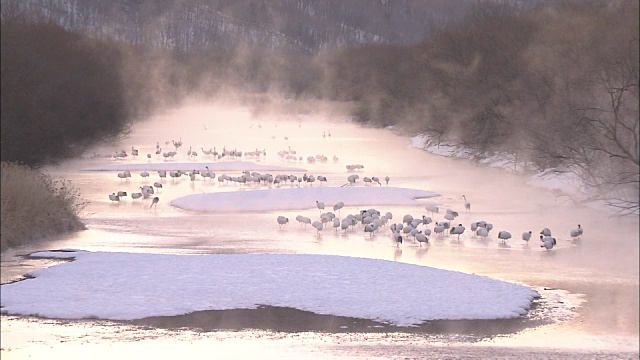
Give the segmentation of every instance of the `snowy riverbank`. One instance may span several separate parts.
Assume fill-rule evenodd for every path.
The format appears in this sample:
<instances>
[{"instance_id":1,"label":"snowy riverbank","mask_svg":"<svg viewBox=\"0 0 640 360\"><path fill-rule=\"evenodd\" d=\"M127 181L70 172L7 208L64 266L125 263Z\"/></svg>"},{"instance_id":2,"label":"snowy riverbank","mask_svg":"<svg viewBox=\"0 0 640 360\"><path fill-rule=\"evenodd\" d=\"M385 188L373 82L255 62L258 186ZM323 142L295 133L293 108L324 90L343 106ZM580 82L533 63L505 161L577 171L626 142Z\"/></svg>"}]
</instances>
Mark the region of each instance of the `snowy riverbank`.
<instances>
[{"instance_id":1,"label":"snowy riverbank","mask_svg":"<svg viewBox=\"0 0 640 360\"><path fill-rule=\"evenodd\" d=\"M502 152L485 157L480 157L471 149L448 140L438 140L426 134L422 134L410 138L412 147L423 150L432 154L452 158L476 161L491 167L500 168L513 173L524 174L528 174L529 179L527 183L533 186L550 190L557 190L571 197L582 201L588 197L587 191L583 186L581 180L574 174L570 172L557 169L550 169L543 172L536 172L536 170L525 162L517 159L512 153Z\"/></svg>"}]
</instances>

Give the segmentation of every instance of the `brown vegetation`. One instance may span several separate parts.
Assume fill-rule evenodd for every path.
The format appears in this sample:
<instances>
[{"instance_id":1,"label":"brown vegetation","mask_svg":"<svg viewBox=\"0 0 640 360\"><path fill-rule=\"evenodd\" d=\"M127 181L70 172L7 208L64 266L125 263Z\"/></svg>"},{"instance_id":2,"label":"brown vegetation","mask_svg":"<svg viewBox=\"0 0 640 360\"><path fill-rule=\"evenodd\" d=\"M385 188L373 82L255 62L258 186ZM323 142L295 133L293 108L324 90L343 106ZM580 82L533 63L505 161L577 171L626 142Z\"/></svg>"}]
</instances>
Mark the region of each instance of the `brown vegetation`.
<instances>
[{"instance_id":1,"label":"brown vegetation","mask_svg":"<svg viewBox=\"0 0 640 360\"><path fill-rule=\"evenodd\" d=\"M79 215L86 204L81 198L79 192L69 181L56 179L25 166L14 163L1 162L1 215L0 250L21 245L45 236L68 231L84 229L84 226L79 219Z\"/></svg>"},{"instance_id":2,"label":"brown vegetation","mask_svg":"<svg viewBox=\"0 0 640 360\"><path fill-rule=\"evenodd\" d=\"M638 213L639 161L638 60L638 2L622 1L609 2L567 2L544 5L532 11L526 11L506 3L482 2L475 5L462 25L444 30L413 47L375 46L345 50L335 56L329 66L328 93L336 100L350 99L360 101L359 121L384 125L397 124L411 132L425 132L436 138L447 138L472 149L481 157L497 151L505 151L521 155L539 170L554 168L573 172L584 180L584 184L596 190L594 198L605 199L622 213Z\"/></svg>"}]
</instances>

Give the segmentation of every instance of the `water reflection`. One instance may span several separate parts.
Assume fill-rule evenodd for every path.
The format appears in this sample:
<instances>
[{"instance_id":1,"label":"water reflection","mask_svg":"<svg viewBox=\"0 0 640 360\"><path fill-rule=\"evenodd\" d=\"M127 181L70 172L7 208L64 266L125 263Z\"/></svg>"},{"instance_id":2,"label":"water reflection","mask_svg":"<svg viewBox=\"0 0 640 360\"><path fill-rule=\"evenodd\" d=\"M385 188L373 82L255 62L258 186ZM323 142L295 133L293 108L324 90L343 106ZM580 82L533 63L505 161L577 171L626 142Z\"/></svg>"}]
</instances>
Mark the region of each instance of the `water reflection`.
<instances>
[{"instance_id":1,"label":"water reflection","mask_svg":"<svg viewBox=\"0 0 640 360\"><path fill-rule=\"evenodd\" d=\"M422 260L427 254L429 250L429 244L427 244L417 249L415 254L416 258Z\"/></svg>"}]
</instances>

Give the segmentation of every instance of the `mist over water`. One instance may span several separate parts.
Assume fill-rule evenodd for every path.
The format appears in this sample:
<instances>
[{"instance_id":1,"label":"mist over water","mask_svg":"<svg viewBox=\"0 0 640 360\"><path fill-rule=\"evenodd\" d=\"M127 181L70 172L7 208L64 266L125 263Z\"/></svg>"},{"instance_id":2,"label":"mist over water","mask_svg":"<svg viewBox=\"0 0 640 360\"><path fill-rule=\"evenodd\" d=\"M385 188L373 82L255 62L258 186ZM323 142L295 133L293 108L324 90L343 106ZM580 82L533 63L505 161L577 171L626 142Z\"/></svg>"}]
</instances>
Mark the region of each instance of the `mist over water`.
<instances>
[{"instance_id":1,"label":"mist over water","mask_svg":"<svg viewBox=\"0 0 640 360\"><path fill-rule=\"evenodd\" d=\"M565 302L575 301L574 315L552 324L482 341L479 346L522 347L635 351L638 338L639 235L637 217L618 218L602 209L577 204L564 194L528 186L526 177L465 161L436 156L410 147L409 139L388 130L360 127L338 114L293 113L282 110L259 113L236 106L192 104L136 124L131 135L120 143L100 146L92 150L98 155L136 147L140 154L137 159L114 160L101 157L80 159L47 169L51 174L72 180L90 203L86 210L85 222L90 230L3 254L2 282L16 278L33 267L50 265L14 257L41 249L77 248L86 250L194 254L231 253L311 253L366 257L398 261L466 272L524 284L537 289L558 289ZM311 203L308 210L258 213L201 214L176 209L169 205L170 200L189 194L264 189L268 186L222 184L199 177L193 183L186 177L164 180L157 209L149 211L149 202L133 202L130 197L116 204L109 201L108 194L119 191L135 192L142 186L160 180L154 171L146 181L134 170L130 179L123 181L116 176L117 171L82 171L83 168L108 164L217 162L201 152L214 147L218 150L264 151L266 156L240 159L263 164L304 168L307 174L327 176L328 182L324 186L341 186L347 183L347 164L361 164L359 187L364 176L390 177L389 186L429 190L442 195L428 201L437 203L442 211L432 216L435 222L443 219L444 209L450 208L461 213L452 223L464 225L468 229L458 242L454 236L432 237L427 248L409 240L397 249L386 227L372 238L361 230L345 234L328 228L319 235L308 225L306 229L292 219L297 215L318 217L318 209ZM366 337L331 335L331 350L312 341L310 347L344 357L363 358L372 354L362 349L366 345L376 346L383 356L396 353L399 345L404 353L412 354L411 345L372 344ZM418 200L413 207L397 206L376 207L381 212L391 211L395 217L389 223L400 222L403 215L426 216L425 200ZM33 326L31 322L3 317L3 348L7 337L16 344L16 336ZM481 219L494 224L490 239L482 240L471 235L468 225ZM543 227L549 227L559 242L551 252L541 248L537 235ZM241 347L263 334L247 330L229 334L229 342ZM283 344L294 344L294 354L305 353L298 339L284 336L270 346L273 351L282 351ZM118 336L99 337L100 325L92 328L92 346L105 347L118 341ZM174 150L172 141L184 142L174 159L166 161L155 155L157 142L164 152ZM46 338L55 339L70 330L51 329L44 321L37 331L48 332ZM277 156L283 150L294 150L303 161L289 161ZM569 234L579 223L585 230L581 241L573 242ZM499 230L509 231L514 237L502 246L496 236ZM307 156L326 155L328 162L307 163ZM436 340L418 336L409 340L418 344L434 344ZM279 215L287 216L291 222L280 229L275 219ZM520 233L531 230L534 234L528 245L521 240ZM341 211L341 217L361 210L347 204ZM154 334L164 346L178 347L162 335ZM471 213L465 213L463 195L471 202ZM189 159L186 154L190 147L199 154L196 159ZM24 343L22 349L38 351L38 345ZM216 176L224 173L238 177L239 171L216 171ZM343 341L350 342L356 349L335 345ZM304 172L268 172L274 175L284 173L301 176ZM201 346L226 347L202 340ZM71 329L83 328L86 324L70 324ZM445 339L446 344L461 345L454 340ZM545 296L556 294L551 290Z\"/></svg>"}]
</instances>

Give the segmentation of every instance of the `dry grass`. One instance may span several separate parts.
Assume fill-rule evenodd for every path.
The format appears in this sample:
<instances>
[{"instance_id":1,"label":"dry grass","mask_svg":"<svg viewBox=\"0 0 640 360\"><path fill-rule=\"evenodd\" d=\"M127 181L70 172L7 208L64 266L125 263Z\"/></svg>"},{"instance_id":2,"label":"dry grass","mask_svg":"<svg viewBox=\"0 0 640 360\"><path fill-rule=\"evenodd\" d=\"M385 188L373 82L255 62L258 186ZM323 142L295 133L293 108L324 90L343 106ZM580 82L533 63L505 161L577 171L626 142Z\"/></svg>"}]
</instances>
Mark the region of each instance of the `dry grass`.
<instances>
[{"instance_id":1,"label":"dry grass","mask_svg":"<svg viewBox=\"0 0 640 360\"><path fill-rule=\"evenodd\" d=\"M46 236L68 231L80 230L86 228L79 218L79 214L87 204L81 199L79 191L67 180L55 179L48 175L26 166L14 163L1 162L1 223L0 250L22 245Z\"/></svg>"}]
</instances>

